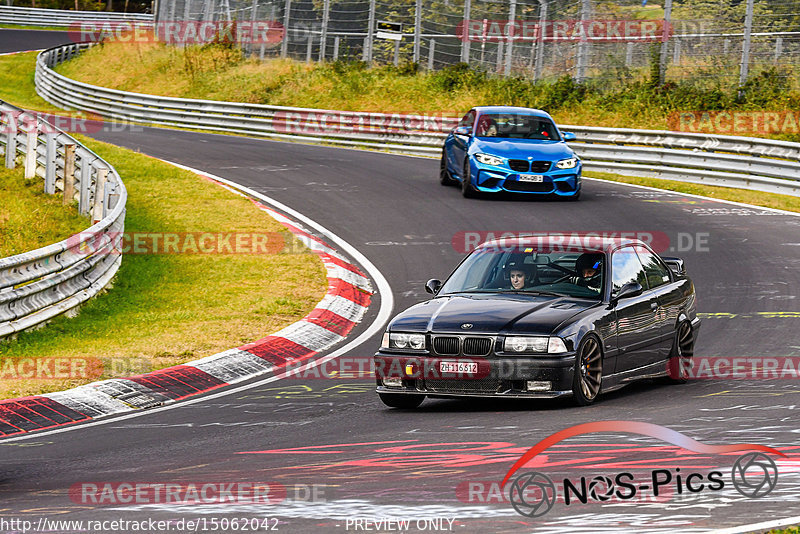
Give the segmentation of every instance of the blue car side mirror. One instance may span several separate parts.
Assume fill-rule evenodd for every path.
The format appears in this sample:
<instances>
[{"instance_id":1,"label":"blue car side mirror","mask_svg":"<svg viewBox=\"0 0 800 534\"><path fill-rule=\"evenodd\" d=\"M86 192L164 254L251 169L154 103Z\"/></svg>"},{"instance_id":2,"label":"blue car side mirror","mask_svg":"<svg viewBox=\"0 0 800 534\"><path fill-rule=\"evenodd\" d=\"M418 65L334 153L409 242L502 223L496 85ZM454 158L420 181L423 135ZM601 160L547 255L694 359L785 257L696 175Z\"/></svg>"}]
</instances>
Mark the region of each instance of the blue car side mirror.
<instances>
[{"instance_id":1,"label":"blue car side mirror","mask_svg":"<svg viewBox=\"0 0 800 534\"><path fill-rule=\"evenodd\" d=\"M457 126L453 131L454 135L470 136L471 134L471 128L467 126Z\"/></svg>"},{"instance_id":2,"label":"blue car side mirror","mask_svg":"<svg viewBox=\"0 0 800 534\"><path fill-rule=\"evenodd\" d=\"M577 138L575 133L569 132L562 132L562 134L564 141L573 141Z\"/></svg>"}]
</instances>

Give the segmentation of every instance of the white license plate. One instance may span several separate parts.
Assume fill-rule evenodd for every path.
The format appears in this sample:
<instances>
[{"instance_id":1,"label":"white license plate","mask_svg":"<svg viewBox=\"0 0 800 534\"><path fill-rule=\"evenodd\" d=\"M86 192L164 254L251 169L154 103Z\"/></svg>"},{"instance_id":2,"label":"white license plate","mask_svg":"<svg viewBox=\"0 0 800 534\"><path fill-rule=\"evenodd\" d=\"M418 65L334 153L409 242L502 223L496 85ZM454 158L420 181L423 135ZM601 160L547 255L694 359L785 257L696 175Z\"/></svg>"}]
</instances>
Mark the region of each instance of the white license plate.
<instances>
[{"instance_id":1,"label":"white license plate","mask_svg":"<svg viewBox=\"0 0 800 534\"><path fill-rule=\"evenodd\" d=\"M543 182L545 176L538 174L519 174L519 181L528 182Z\"/></svg>"},{"instance_id":2,"label":"white license plate","mask_svg":"<svg viewBox=\"0 0 800 534\"><path fill-rule=\"evenodd\" d=\"M475 374L478 372L478 364L476 363L459 362L441 361L439 367L441 373Z\"/></svg>"}]
</instances>

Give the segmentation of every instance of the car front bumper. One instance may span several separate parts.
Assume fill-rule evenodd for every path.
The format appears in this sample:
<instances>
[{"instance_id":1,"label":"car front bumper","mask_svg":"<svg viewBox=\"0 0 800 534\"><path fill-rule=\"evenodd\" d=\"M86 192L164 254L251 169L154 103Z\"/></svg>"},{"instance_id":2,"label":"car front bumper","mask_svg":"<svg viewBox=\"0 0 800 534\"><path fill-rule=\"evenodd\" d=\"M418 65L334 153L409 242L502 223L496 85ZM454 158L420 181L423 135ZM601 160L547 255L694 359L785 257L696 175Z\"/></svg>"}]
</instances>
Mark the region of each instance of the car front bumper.
<instances>
[{"instance_id":1,"label":"car front bumper","mask_svg":"<svg viewBox=\"0 0 800 534\"><path fill-rule=\"evenodd\" d=\"M546 355L533 357L509 356L467 357L449 357L425 355L417 356L395 354L381 351L374 356L377 391L381 393L422 394L433 397L498 397L549 398L571 395L575 360L575 352L556 355ZM477 363L477 372L472 374L439 372L441 361L464 363ZM402 386L386 386L383 378L401 379ZM534 389L529 388L530 382L536 382Z\"/></svg>"},{"instance_id":2,"label":"car front bumper","mask_svg":"<svg viewBox=\"0 0 800 534\"><path fill-rule=\"evenodd\" d=\"M476 190L488 193L504 192L546 195L555 195L567 197L576 195L580 191L582 166L580 164L573 169L553 170L543 173L521 173L499 167L476 163L472 173L475 178L473 184ZM529 182L520 180L520 174L541 174L543 182Z\"/></svg>"}]
</instances>

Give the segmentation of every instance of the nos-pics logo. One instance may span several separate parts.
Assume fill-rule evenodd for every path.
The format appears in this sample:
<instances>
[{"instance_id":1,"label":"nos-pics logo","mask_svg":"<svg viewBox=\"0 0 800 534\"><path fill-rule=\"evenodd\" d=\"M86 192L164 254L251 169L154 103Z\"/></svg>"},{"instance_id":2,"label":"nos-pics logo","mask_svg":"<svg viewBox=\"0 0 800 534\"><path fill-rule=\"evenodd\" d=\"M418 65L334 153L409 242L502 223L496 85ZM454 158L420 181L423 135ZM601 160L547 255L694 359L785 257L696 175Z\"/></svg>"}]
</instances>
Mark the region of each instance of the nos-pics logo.
<instances>
[{"instance_id":1,"label":"nos-pics logo","mask_svg":"<svg viewBox=\"0 0 800 534\"><path fill-rule=\"evenodd\" d=\"M759 498L767 495L775 488L778 478L778 466L765 452L785 457L784 453L764 445L744 444L714 446L701 443L673 430L654 424L629 421L602 421L573 426L549 436L528 450L510 469L500 485L510 484L508 491L510 503L519 514L529 517L544 516L559 499L567 505L612 501L623 502L641 498L646 492L653 496L720 491L730 483L742 495L749 498ZM615 432L632 433L656 438L696 453L715 454L748 451L736 460L727 478L722 471L698 472L678 469L653 469L649 475L638 479L628 472L590 477L583 476L574 480L566 478L556 482L545 474L534 471L516 473L537 455L556 443L574 436L597 432Z\"/></svg>"}]
</instances>

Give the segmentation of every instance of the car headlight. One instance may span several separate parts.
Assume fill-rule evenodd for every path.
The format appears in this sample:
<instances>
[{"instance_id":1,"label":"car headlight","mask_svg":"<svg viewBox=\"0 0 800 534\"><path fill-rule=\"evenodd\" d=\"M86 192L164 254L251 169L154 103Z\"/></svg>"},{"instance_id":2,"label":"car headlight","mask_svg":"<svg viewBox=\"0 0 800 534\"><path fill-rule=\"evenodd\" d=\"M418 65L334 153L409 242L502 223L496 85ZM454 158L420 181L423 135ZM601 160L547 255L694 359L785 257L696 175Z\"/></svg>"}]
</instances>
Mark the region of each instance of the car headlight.
<instances>
[{"instance_id":1,"label":"car headlight","mask_svg":"<svg viewBox=\"0 0 800 534\"><path fill-rule=\"evenodd\" d=\"M576 167L579 161L577 157L572 157L572 158L561 160L556 163L556 167L560 169L570 169Z\"/></svg>"},{"instance_id":2,"label":"car headlight","mask_svg":"<svg viewBox=\"0 0 800 534\"><path fill-rule=\"evenodd\" d=\"M385 332L383 338L381 348L400 349L422 350L426 349L425 334L391 333Z\"/></svg>"},{"instance_id":3,"label":"car headlight","mask_svg":"<svg viewBox=\"0 0 800 534\"><path fill-rule=\"evenodd\" d=\"M563 340L558 337L534 336L510 336L505 338L504 345L504 351L508 353L515 353L519 354L526 353L547 353L554 354L567 352L566 346Z\"/></svg>"},{"instance_id":4,"label":"car headlight","mask_svg":"<svg viewBox=\"0 0 800 534\"><path fill-rule=\"evenodd\" d=\"M504 159L496 156L480 153L476 153L475 157L480 163L488 165L492 165L496 166L499 165L503 165Z\"/></svg>"}]
</instances>

